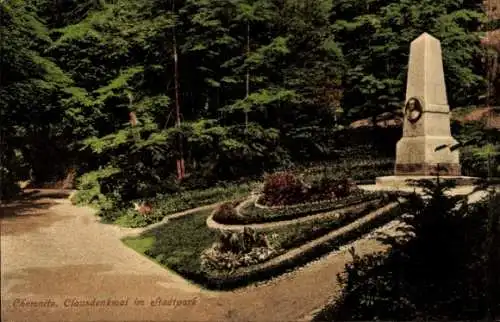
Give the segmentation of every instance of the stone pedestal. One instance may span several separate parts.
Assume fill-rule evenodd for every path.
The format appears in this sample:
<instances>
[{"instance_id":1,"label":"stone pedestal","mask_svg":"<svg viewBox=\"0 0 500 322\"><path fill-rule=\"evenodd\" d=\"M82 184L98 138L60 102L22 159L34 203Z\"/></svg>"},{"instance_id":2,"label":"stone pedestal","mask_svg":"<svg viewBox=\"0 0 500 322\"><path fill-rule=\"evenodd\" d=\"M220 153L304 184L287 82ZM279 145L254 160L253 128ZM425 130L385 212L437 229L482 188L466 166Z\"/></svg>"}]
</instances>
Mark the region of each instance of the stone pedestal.
<instances>
[{"instance_id":1,"label":"stone pedestal","mask_svg":"<svg viewBox=\"0 0 500 322\"><path fill-rule=\"evenodd\" d=\"M396 157L395 176L426 176L439 174L445 176L460 176L459 150L450 151L450 147L458 143L451 135L450 124L450 113L447 100L440 41L425 32L411 43L406 94L406 102L404 110L403 137L396 145ZM436 147L447 146L437 152Z\"/></svg>"},{"instance_id":2,"label":"stone pedestal","mask_svg":"<svg viewBox=\"0 0 500 322\"><path fill-rule=\"evenodd\" d=\"M384 187L389 187L394 189L405 188L412 186L412 181L427 180L437 182L437 176L387 176L385 177L380 177L376 178L376 186L381 188ZM481 183L481 179L473 177L457 176L447 176L443 177L439 177L441 181L451 181L457 186L473 186Z\"/></svg>"}]
</instances>

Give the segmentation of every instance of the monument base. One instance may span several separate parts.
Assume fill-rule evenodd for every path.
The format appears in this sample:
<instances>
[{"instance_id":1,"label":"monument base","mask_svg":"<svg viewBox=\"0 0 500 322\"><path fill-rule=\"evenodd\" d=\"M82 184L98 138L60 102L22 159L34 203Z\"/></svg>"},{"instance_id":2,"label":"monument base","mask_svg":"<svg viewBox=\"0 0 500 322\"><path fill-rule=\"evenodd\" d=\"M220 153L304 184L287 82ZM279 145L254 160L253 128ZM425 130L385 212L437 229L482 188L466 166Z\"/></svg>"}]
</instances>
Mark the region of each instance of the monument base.
<instances>
[{"instance_id":1,"label":"monument base","mask_svg":"<svg viewBox=\"0 0 500 322\"><path fill-rule=\"evenodd\" d=\"M440 176L449 176L460 177L461 172L461 168L459 164L455 163L443 163L437 164L421 163L416 164L396 164L395 171L395 176L435 176L439 173Z\"/></svg>"},{"instance_id":2,"label":"monument base","mask_svg":"<svg viewBox=\"0 0 500 322\"><path fill-rule=\"evenodd\" d=\"M411 180L428 180L435 181L437 180L436 176L387 176L383 177L376 177L376 185L382 187L402 188L407 187L411 187ZM476 177L458 176L439 176L440 180L445 181L454 181L457 186L470 186L479 184L482 180Z\"/></svg>"}]
</instances>

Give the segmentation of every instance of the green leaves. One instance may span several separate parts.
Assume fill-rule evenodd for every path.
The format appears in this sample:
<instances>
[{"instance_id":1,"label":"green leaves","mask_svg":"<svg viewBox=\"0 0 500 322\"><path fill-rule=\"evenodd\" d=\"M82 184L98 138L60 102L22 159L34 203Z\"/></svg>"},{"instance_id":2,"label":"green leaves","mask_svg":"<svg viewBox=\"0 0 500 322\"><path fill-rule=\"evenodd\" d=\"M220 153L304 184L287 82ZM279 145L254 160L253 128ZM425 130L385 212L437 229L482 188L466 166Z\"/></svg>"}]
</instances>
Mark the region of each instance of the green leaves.
<instances>
[{"instance_id":1,"label":"green leaves","mask_svg":"<svg viewBox=\"0 0 500 322\"><path fill-rule=\"evenodd\" d=\"M117 91L121 91L123 95L124 90L132 86L131 81L139 74L144 72L144 67L140 66L134 66L136 67L131 67L124 70L120 72L119 76L114 79L106 86L99 88L96 92L100 95L97 101L103 102Z\"/></svg>"},{"instance_id":2,"label":"green leaves","mask_svg":"<svg viewBox=\"0 0 500 322\"><path fill-rule=\"evenodd\" d=\"M441 40L449 102L451 106L471 104L477 100L477 93L482 87L482 78L479 74L474 61L478 56L480 48L477 38L477 34L483 14L478 11L458 6L454 0L446 1L437 6L427 1L414 2L410 1L390 2L377 0L366 6L360 3L351 5L356 9L350 20L341 15L332 28L337 40L341 42L349 68L346 70L345 79L346 90L343 99L344 107L350 115L357 118L377 115L387 111L393 111L404 98L404 89L410 42L423 32L428 32ZM342 10L345 4L340 2L334 10Z\"/></svg>"},{"instance_id":3,"label":"green leaves","mask_svg":"<svg viewBox=\"0 0 500 322\"><path fill-rule=\"evenodd\" d=\"M221 110L231 112L242 110L248 112L254 110L258 110L262 111L269 107L273 104L293 99L296 95L294 91L277 88L278 89L264 89L257 92L252 93L246 98L238 101L233 104L228 106Z\"/></svg>"}]
</instances>

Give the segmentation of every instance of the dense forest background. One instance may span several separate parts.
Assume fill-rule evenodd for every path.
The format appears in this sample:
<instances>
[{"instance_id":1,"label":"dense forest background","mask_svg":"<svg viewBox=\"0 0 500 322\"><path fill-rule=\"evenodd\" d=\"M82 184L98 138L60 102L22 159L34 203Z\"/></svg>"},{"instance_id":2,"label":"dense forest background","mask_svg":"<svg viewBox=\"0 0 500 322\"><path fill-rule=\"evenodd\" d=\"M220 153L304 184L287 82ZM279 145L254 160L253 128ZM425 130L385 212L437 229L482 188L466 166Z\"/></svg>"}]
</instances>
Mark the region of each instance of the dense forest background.
<instances>
[{"instance_id":1,"label":"dense forest background","mask_svg":"<svg viewBox=\"0 0 500 322\"><path fill-rule=\"evenodd\" d=\"M488 22L482 1L476 0L397 0L81 0L7 0L0 3L0 83L0 131L2 194L10 184L26 178L38 183L56 180L72 172L92 183L108 177L106 185L98 187L104 193L120 193L122 198L146 197L173 188L181 178L192 185L210 185L217 181L253 176L280 166L335 157L335 147L341 139L336 133L355 120L398 111L403 103L410 41L426 31L441 40L449 102L452 108L499 103L500 99L488 78L488 50L480 43L485 31L498 28L498 21Z\"/></svg>"}]
</instances>

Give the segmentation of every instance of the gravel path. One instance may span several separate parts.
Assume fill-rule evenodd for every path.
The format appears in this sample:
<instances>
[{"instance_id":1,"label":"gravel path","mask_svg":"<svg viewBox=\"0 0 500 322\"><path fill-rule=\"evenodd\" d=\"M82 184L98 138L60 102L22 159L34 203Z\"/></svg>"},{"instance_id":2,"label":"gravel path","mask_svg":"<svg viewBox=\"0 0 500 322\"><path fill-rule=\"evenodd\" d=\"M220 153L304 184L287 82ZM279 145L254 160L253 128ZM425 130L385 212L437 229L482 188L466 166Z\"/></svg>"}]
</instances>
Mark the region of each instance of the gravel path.
<instances>
[{"instance_id":1,"label":"gravel path","mask_svg":"<svg viewBox=\"0 0 500 322\"><path fill-rule=\"evenodd\" d=\"M312 311L322 307L338 290L335 277L344 267L350 256L345 249L331 254L300 269L281 276L267 283L254 285L231 292L215 292L201 289L185 280L170 270L165 269L123 245L119 239L134 230L99 223L92 210L71 205L59 191L43 190L19 201L0 207L1 223L1 263L2 321L278 321L294 321L306 316ZM375 240L363 239L353 244L360 254L383 249ZM162 300L164 305L154 305L157 298ZM87 307L74 305L87 300Z\"/></svg>"}]
</instances>

